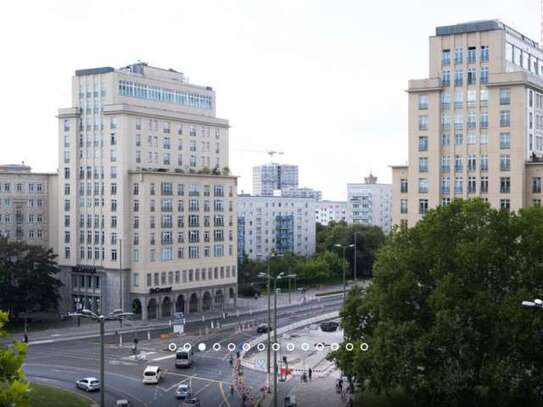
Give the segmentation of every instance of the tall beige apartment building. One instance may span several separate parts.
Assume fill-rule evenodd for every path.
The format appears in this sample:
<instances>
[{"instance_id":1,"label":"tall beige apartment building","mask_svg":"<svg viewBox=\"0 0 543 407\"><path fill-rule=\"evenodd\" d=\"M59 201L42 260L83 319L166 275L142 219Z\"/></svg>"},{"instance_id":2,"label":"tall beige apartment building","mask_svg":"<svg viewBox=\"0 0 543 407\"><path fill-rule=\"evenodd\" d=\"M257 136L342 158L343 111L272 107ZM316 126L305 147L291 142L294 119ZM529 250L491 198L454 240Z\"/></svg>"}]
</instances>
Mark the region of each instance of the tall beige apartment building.
<instances>
[{"instance_id":1,"label":"tall beige apartment building","mask_svg":"<svg viewBox=\"0 0 543 407\"><path fill-rule=\"evenodd\" d=\"M543 174L543 52L537 43L499 21L489 20L439 27L429 41L430 50L428 79L409 80L408 97L408 165L392 167L393 177L393 223L412 226L432 207L449 203L451 199L481 197L494 207L512 210L530 206L539 206L541 202L541 178Z\"/></svg>"},{"instance_id":2,"label":"tall beige apartment building","mask_svg":"<svg viewBox=\"0 0 543 407\"><path fill-rule=\"evenodd\" d=\"M143 319L171 316L175 312L194 312L215 309L234 303L237 293L236 178L228 173L228 121L215 116L215 93L212 88L190 84L181 72L149 66L145 63L136 63L120 69L108 67L78 70L73 78L72 107L59 110L58 252L65 288L66 308L74 310L83 307L109 312L118 308L140 314Z\"/></svg>"}]
</instances>

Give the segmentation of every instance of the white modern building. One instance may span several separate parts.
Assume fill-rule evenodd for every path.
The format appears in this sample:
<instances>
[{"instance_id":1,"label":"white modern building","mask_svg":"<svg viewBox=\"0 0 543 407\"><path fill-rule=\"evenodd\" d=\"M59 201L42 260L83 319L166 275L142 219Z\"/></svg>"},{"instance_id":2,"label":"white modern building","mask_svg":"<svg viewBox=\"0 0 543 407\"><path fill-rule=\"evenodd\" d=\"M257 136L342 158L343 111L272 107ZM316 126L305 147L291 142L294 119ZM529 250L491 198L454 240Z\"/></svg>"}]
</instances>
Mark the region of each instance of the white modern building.
<instances>
[{"instance_id":1,"label":"white modern building","mask_svg":"<svg viewBox=\"0 0 543 407\"><path fill-rule=\"evenodd\" d=\"M283 190L289 188L298 188L298 166L294 165L273 163L270 163L253 167L253 195L258 196L272 196L276 190Z\"/></svg>"},{"instance_id":2,"label":"white modern building","mask_svg":"<svg viewBox=\"0 0 543 407\"><path fill-rule=\"evenodd\" d=\"M331 222L348 222L348 207L346 201L329 201L325 200L316 202L316 209L315 214L316 222L322 225L327 225Z\"/></svg>"},{"instance_id":3,"label":"white modern building","mask_svg":"<svg viewBox=\"0 0 543 407\"><path fill-rule=\"evenodd\" d=\"M274 191L274 195L277 196L290 197L311 198L320 201L322 198L322 192L311 188L305 187L293 187L289 186L281 190Z\"/></svg>"},{"instance_id":4,"label":"white modern building","mask_svg":"<svg viewBox=\"0 0 543 407\"><path fill-rule=\"evenodd\" d=\"M53 246L57 239L57 203L56 199L57 179L57 174L51 173L33 173L30 166L15 164L0 165L0 234L12 241L23 241L27 243L41 245L48 248Z\"/></svg>"},{"instance_id":5,"label":"white modern building","mask_svg":"<svg viewBox=\"0 0 543 407\"><path fill-rule=\"evenodd\" d=\"M365 183L351 183L347 184L348 196L348 218L350 223L359 224L373 225L381 227L384 233L388 233L391 229L392 217L391 207L392 191L391 184L383 184L377 183L377 178L371 174L364 179Z\"/></svg>"},{"instance_id":6,"label":"white modern building","mask_svg":"<svg viewBox=\"0 0 543 407\"><path fill-rule=\"evenodd\" d=\"M315 218L316 200L309 198L295 198L272 196L260 196L238 195L238 250L239 256L247 255L250 259L263 260L269 257L274 250L277 254L292 253L307 256L313 255L316 249Z\"/></svg>"},{"instance_id":7,"label":"white modern building","mask_svg":"<svg viewBox=\"0 0 543 407\"><path fill-rule=\"evenodd\" d=\"M63 281L67 290L67 309L86 307L107 312L119 308L139 314L144 319L171 316L174 311L185 312L204 311L234 303L237 292L237 231L235 211L237 179L228 173L228 121L215 116L215 93L211 87L190 84L181 72L149 66L145 63L137 63L120 69L108 67L78 70L72 80L72 106L59 110L59 178L57 215L59 222L57 242Z\"/></svg>"}]
</instances>

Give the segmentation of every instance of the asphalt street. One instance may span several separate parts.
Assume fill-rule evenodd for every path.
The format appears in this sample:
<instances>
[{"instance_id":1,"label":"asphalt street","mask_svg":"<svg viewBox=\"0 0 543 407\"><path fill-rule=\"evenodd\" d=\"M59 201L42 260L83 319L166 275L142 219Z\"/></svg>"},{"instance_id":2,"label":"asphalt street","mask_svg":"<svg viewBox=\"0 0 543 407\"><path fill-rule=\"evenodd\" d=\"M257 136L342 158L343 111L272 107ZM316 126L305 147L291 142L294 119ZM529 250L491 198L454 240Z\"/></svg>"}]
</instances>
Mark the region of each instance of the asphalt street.
<instances>
[{"instance_id":1,"label":"asphalt street","mask_svg":"<svg viewBox=\"0 0 543 407\"><path fill-rule=\"evenodd\" d=\"M266 311L237 318L234 313L228 317L213 320L214 329L210 329L211 321L195 321L186 325L184 335L170 340L159 339L161 330L150 331L151 339L147 340L148 331L138 332L123 335L123 346L119 346L119 337L115 335L106 337L105 358L106 405L114 406L117 399L128 399L133 406L178 406L183 404L175 398L175 390L180 383L189 383L193 395L199 397L202 407L242 406L239 394L231 395L229 390L233 379L233 370L228 358L234 353L228 350L228 344L234 344L238 347L258 335L254 327L257 323L266 321ZM63 338L29 346L24 368L29 380L75 390L75 380L91 376L99 378L99 337L80 339ZM295 304L290 307L281 309L278 314L278 327L310 318L317 315L339 309L342 301L341 296L335 296L304 304ZM171 341L180 346L190 342L194 351L194 366L188 369L175 369L175 354L166 349ZM260 389L266 381L265 373L245 369L242 378L255 397L260 397ZM159 365L165 373L159 385L143 385L142 380L143 371L147 365ZM134 359L131 348L135 336L139 339L138 350L145 355L146 360ZM294 384L281 382L281 394L285 394ZM98 401L99 392L87 393L80 390L76 390ZM201 343L205 344L206 349L200 352L197 347ZM217 329L217 321L222 328Z\"/></svg>"}]
</instances>

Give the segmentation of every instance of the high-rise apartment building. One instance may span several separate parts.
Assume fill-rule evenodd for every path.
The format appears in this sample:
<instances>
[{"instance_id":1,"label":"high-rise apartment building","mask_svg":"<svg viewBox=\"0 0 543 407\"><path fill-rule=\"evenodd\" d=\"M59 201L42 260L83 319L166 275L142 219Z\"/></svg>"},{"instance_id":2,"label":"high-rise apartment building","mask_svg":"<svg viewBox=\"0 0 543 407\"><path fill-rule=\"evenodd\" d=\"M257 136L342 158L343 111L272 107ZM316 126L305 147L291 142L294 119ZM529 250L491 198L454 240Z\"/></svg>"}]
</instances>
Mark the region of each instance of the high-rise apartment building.
<instances>
[{"instance_id":1,"label":"high-rise apartment building","mask_svg":"<svg viewBox=\"0 0 543 407\"><path fill-rule=\"evenodd\" d=\"M348 223L371 225L381 227L384 233L388 233L391 228L392 217L391 212L392 186L388 184L377 183L377 178L371 174L364 178L365 183L351 183L347 184L348 200Z\"/></svg>"},{"instance_id":2,"label":"high-rise apartment building","mask_svg":"<svg viewBox=\"0 0 543 407\"><path fill-rule=\"evenodd\" d=\"M425 79L409 81L408 149L409 165L392 167L393 177L393 223L412 226L431 208L441 204L448 204L452 199L480 197L495 207L510 210L541 204L541 179L543 171L543 51L536 42L499 21L489 20L439 27L430 39L429 77Z\"/></svg>"},{"instance_id":3,"label":"high-rise apartment building","mask_svg":"<svg viewBox=\"0 0 543 407\"><path fill-rule=\"evenodd\" d=\"M253 167L253 195L264 196L270 196L274 195L274 191L290 188L298 188L298 166L285 164L270 163L263 165Z\"/></svg>"},{"instance_id":4,"label":"high-rise apartment building","mask_svg":"<svg viewBox=\"0 0 543 407\"><path fill-rule=\"evenodd\" d=\"M72 107L59 110L59 135L58 240L59 262L62 267L68 310L86 307L107 312L117 308L134 312L144 318L168 317L174 312L193 312L215 308L234 302L237 293L236 178L228 174L228 121L215 116L215 93L212 88L188 83L183 74L170 69L155 68L144 63L137 63L120 69L108 67L78 70L72 80Z\"/></svg>"},{"instance_id":5,"label":"high-rise apartment building","mask_svg":"<svg viewBox=\"0 0 543 407\"><path fill-rule=\"evenodd\" d=\"M265 260L274 252L279 254L292 253L307 256L314 255L316 248L316 230L315 215L316 201L310 198L238 195L238 251L240 258L244 255L251 259L258 260Z\"/></svg>"},{"instance_id":6,"label":"high-rise apartment building","mask_svg":"<svg viewBox=\"0 0 543 407\"><path fill-rule=\"evenodd\" d=\"M47 248L54 247L57 239L57 206L56 202L57 174L43 173L33 173L29 165L0 165L0 234L12 241L23 241L30 244L38 244Z\"/></svg>"},{"instance_id":7,"label":"high-rise apartment building","mask_svg":"<svg viewBox=\"0 0 543 407\"><path fill-rule=\"evenodd\" d=\"M348 218L347 201L330 201L324 200L316 203L316 213L315 211L316 222L322 225L327 225L331 222L348 222Z\"/></svg>"}]
</instances>

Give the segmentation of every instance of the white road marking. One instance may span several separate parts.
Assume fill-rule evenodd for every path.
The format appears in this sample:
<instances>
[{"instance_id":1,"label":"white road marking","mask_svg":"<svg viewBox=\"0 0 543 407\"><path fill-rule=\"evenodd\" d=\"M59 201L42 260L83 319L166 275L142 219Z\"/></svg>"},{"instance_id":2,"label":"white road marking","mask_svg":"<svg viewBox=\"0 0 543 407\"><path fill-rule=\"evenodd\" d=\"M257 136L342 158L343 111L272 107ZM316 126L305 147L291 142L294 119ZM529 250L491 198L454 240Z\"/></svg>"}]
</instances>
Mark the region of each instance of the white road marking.
<instances>
[{"instance_id":1,"label":"white road marking","mask_svg":"<svg viewBox=\"0 0 543 407\"><path fill-rule=\"evenodd\" d=\"M155 362L164 360L173 358L177 355L174 354L173 355L169 355L161 357L156 358L151 360L151 362Z\"/></svg>"}]
</instances>

